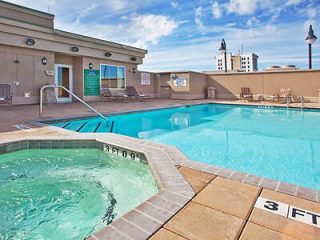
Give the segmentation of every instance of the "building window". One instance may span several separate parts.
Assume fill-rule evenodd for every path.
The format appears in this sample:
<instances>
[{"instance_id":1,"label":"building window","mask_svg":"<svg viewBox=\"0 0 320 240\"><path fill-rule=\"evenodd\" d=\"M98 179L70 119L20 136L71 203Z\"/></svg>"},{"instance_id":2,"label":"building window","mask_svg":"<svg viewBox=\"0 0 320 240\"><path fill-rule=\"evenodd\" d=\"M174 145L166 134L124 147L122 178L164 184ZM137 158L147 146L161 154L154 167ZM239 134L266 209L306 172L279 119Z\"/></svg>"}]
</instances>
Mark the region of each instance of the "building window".
<instances>
[{"instance_id":1,"label":"building window","mask_svg":"<svg viewBox=\"0 0 320 240\"><path fill-rule=\"evenodd\" d=\"M103 88L120 89L124 89L126 86L125 67L123 66L116 66L101 64L100 67L100 73L101 87Z\"/></svg>"}]
</instances>

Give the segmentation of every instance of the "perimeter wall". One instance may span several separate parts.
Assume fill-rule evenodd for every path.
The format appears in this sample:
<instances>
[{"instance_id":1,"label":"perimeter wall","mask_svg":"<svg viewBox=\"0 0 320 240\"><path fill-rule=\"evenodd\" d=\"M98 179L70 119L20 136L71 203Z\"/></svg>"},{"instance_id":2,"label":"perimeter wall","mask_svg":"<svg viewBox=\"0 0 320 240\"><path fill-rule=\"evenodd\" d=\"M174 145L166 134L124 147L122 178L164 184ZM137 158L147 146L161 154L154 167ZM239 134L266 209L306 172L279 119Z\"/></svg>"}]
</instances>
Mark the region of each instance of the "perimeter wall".
<instances>
[{"instance_id":1,"label":"perimeter wall","mask_svg":"<svg viewBox=\"0 0 320 240\"><path fill-rule=\"evenodd\" d=\"M207 87L212 87L216 88L216 98L233 99L239 98L240 91L242 87L249 87L253 94L275 95L273 94L278 93L280 88L291 88L293 95L309 97L319 97L320 91L320 70L294 70L292 71L262 72L238 73L216 73L207 75Z\"/></svg>"}]
</instances>

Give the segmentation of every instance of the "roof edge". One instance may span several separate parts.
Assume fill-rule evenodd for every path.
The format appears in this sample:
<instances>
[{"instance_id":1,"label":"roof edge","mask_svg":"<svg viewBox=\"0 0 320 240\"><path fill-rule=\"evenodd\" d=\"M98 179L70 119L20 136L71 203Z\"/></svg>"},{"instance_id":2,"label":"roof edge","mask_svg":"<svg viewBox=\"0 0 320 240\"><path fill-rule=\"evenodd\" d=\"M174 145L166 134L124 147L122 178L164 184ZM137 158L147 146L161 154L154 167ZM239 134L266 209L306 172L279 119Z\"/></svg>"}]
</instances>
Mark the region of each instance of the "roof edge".
<instances>
[{"instance_id":1,"label":"roof edge","mask_svg":"<svg viewBox=\"0 0 320 240\"><path fill-rule=\"evenodd\" d=\"M58 29L53 29L54 33L55 34L56 34L67 37L71 37L75 38L78 37L77 39L79 40L79 36L81 41L81 38L86 41L86 40L90 40L91 42L103 44L111 45L111 46L129 50L134 51L141 53L147 54L148 52L148 50L131 46L119 43L101 39L96 38L80 34L70 32Z\"/></svg>"},{"instance_id":2,"label":"roof edge","mask_svg":"<svg viewBox=\"0 0 320 240\"><path fill-rule=\"evenodd\" d=\"M40 14L46 15L50 17L53 17L54 19L55 15L53 14L52 14L42 11L27 7L13 3L1 0L0 0L0 4L1 3L12 6L13 7L14 7L26 10Z\"/></svg>"}]
</instances>

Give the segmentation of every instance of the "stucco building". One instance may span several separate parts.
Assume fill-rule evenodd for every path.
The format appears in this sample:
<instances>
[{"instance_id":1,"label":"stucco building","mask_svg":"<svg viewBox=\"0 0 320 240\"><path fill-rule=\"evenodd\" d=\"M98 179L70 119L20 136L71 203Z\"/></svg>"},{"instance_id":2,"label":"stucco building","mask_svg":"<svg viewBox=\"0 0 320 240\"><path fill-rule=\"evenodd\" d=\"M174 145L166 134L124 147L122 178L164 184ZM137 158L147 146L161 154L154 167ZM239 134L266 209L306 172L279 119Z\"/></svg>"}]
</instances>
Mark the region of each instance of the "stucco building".
<instances>
[{"instance_id":1,"label":"stucco building","mask_svg":"<svg viewBox=\"0 0 320 240\"><path fill-rule=\"evenodd\" d=\"M1 1L0 8L0 83L9 83L11 87L13 104L31 104L39 102L39 91L42 86L49 84L58 84L66 87L85 100L99 100L100 85L106 85L113 89L122 89L130 85L135 85L134 81L138 78L137 66L142 63L147 51L133 47L58 30L54 28L54 15L38 11L13 4ZM57 102L71 101L71 96L63 90L57 90L56 95L52 94L50 101ZM141 88L148 91L148 85ZM90 81L86 79L89 75Z\"/></svg>"}]
</instances>

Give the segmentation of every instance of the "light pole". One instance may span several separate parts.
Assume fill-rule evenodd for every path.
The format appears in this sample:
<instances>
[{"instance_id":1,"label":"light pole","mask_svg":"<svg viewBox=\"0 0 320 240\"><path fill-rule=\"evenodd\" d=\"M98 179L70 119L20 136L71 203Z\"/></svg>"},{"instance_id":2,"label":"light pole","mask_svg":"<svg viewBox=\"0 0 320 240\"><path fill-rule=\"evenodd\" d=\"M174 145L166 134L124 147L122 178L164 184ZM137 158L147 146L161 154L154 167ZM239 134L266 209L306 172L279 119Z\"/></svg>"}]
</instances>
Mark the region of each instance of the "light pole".
<instances>
[{"instance_id":1,"label":"light pole","mask_svg":"<svg viewBox=\"0 0 320 240\"><path fill-rule=\"evenodd\" d=\"M221 54L224 54L225 64L225 72L227 72L227 63L226 48L226 44L224 39L222 39L221 45L219 49L219 50Z\"/></svg>"},{"instance_id":2,"label":"light pole","mask_svg":"<svg viewBox=\"0 0 320 240\"><path fill-rule=\"evenodd\" d=\"M317 38L314 34L314 32L312 28L312 25L310 25L309 28L309 30L307 38L305 39L308 45L309 49L309 69L312 69L312 53L311 46L317 39Z\"/></svg>"}]
</instances>

